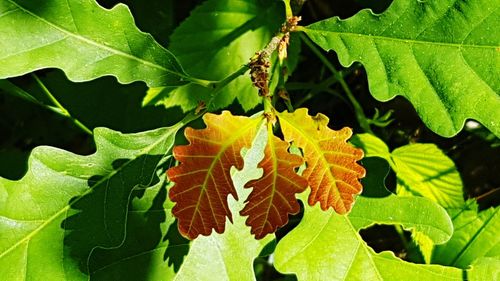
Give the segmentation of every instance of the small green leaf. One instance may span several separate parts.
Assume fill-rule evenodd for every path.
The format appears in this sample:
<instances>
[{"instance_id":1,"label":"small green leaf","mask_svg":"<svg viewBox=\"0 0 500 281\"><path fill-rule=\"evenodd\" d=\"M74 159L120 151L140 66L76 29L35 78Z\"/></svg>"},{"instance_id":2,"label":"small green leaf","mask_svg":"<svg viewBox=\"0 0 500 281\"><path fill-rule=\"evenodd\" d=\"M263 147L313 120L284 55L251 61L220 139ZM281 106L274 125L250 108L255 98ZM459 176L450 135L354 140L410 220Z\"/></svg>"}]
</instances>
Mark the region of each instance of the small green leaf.
<instances>
[{"instance_id":1,"label":"small green leaf","mask_svg":"<svg viewBox=\"0 0 500 281\"><path fill-rule=\"evenodd\" d=\"M382 175L387 174L389 165L387 161L382 158L374 157L370 157L363 159L363 165L370 171L369 176L362 181L364 186L363 196L370 197L389 197L383 199L388 199L395 196L385 188L385 176L383 179ZM434 240L442 234L444 234L447 241L453 232L453 226L449 218L444 219L448 222L444 225L440 223L436 224L430 223L437 234L432 239L425 233L429 233L429 231L422 231L423 225L412 226L401 222L399 223L406 229L411 231L413 240L418 247L424 259L425 263L430 264L432 253L435 244ZM372 144L376 144L386 148L386 145L379 139L371 135L365 134L355 136L354 141L355 143L359 141L361 136L365 143L369 143L369 140L374 140ZM387 206L378 206L382 210L391 205L389 201ZM357 143L367 150L371 150L361 143ZM399 207L392 204L392 208L396 210ZM370 215L371 210L366 210L366 214ZM370 219L365 222L370 224ZM364 136L372 136L371 138L367 138ZM365 200L362 196L359 200ZM398 200L393 200L394 204ZM444 243L443 239L440 243ZM389 162L390 160L390 153L389 155ZM373 176L374 174L379 176ZM415 210L417 213L419 210ZM377 206L372 206L376 208ZM413 248L408 249L412 250Z\"/></svg>"},{"instance_id":2,"label":"small green leaf","mask_svg":"<svg viewBox=\"0 0 500 281\"><path fill-rule=\"evenodd\" d=\"M411 144L395 149L391 154L391 158L394 164L393 168L397 174L398 182L397 194L415 193L430 199L438 203L445 208L459 207L464 205L463 192L462 190L463 186L460 176L452 160L445 155L435 144Z\"/></svg>"},{"instance_id":3,"label":"small green leaf","mask_svg":"<svg viewBox=\"0 0 500 281\"><path fill-rule=\"evenodd\" d=\"M454 208L462 206L465 204L463 197L463 184L455 165L451 159L447 156L434 144L411 144L400 147L389 153L389 148L382 140L371 134L359 134L354 136L352 140L353 144L363 149L365 153L365 157L380 157L387 160L396 174L398 183L397 193L400 195L419 195L430 199L438 203L445 208Z\"/></svg>"},{"instance_id":4,"label":"small green leaf","mask_svg":"<svg viewBox=\"0 0 500 281\"><path fill-rule=\"evenodd\" d=\"M0 78L19 76L43 68L61 68L72 81L87 81L106 75L113 75L122 83L129 83L135 81L144 81L150 86L178 86L186 84L190 78L184 71L174 55L160 45L149 35L138 30L134 23L133 18L128 8L121 3L110 10L104 9L93 0L70 1L46 0L24 1L18 0L0 0Z\"/></svg>"},{"instance_id":5,"label":"small green leaf","mask_svg":"<svg viewBox=\"0 0 500 281\"><path fill-rule=\"evenodd\" d=\"M366 157L381 157L388 161L396 174L398 184L397 191L398 195L416 195L423 196L437 202L445 207L460 206L464 204L462 192L462 183L458 172L452 161L433 144L411 144L396 149L391 154L388 147L382 140L371 134L359 134L354 136L352 142L357 146L362 148L365 152ZM418 229L412 229L412 237L419 248L426 263L430 263L434 244L433 240Z\"/></svg>"},{"instance_id":6,"label":"small green leaf","mask_svg":"<svg viewBox=\"0 0 500 281\"><path fill-rule=\"evenodd\" d=\"M188 73L208 80L221 80L244 65L249 62L250 57L266 45L284 20L284 13L280 1L260 1L250 0L232 1L208 0L192 11L190 16L176 29L170 39L171 43L169 47L178 58ZM162 104L168 107L179 105L185 111L195 108L199 101L209 102L211 90L194 84L190 84L176 89L166 88L161 92L149 92L146 104ZM253 87L249 76L243 75L229 84L217 94L212 104L214 108L222 108L231 104L236 98L245 111L253 108L262 101L257 93L257 89Z\"/></svg>"},{"instance_id":7,"label":"small green leaf","mask_svg":"<svg viewBox=\"0 0 500 281\"><path fill-rule=\"evenodd\" d=\"M449 211L453 221L455 231L452 237L448 243L436 247L432 260L435 263L454 266L462 268L466 268L479 258L500 256L500 237L497 232L500 228L500 207L491 208L478 213L476 206L469 210L463 209L453 209Z\"/></svg>"},{"instance_id":8,"label":"small green leaf","mask_svg":"<svg viewBox=\"0 0 500 281\"><path fill-rule=\"evenodd\" d=\"M97 152L88 156L81 156L51 147L36 147L29 158L29 167L25 176L17 182L0 178L0 232L3 236L0 240L0 275L3 280L35 279L46 280L88 280L89 260L94 249L101 247L117 247L123 242L130 195L133 189L142 186L149 186L155 179L156 166L173 145L176 132L184 123L180 123L175 126L136 134L123 134L103 128L96 129L94 133L96 142Z\"/></svg>"},{"instance_id":9,"label":"small green leaf","mask_svg":"<svg viewBox=\"0 0 500 281\"><path fill-rule=\"evenodd\" d=\"M500 55L500 29L498 28L500 15L500 0L478 0L474 1L438 0L425 1L409 0L395 0L387 10L378 16L369 10L364 10L346 20L335 17L312 24L303 29L312 40L326 50L335 50L342 65L347 67L357 60L367 69L370 91L377 100L387 101L401 94L410 101L426 125L435 132L443 136L452 136L461 130L467 118L473 118L482 123L496 135L500 136Z\"/></svg>"}]
</instances>

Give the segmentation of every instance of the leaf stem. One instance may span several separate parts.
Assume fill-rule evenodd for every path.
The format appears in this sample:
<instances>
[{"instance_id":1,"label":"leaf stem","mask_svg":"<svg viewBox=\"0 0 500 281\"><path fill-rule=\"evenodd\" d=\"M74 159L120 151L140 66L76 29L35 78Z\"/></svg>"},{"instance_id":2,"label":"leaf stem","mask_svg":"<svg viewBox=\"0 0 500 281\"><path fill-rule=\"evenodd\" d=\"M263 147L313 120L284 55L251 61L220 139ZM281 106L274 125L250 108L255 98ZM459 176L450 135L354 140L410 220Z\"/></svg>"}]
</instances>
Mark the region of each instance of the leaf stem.
<instances>
[{"instance_id":1,"label":"leaf stem","mask_svg":"<svg viewBox=\"0 0 500 281\"><path fill-rule=\"evenodd\" d=\"M288 71L288 61L286 57L284 57L278 56L279 68L279 74L277 90L278 90L278 96L283 99L284 102L289 112L293 112L294 110L293 106L291 102L289 94L286 89L286 85L285 84L288 79L289 76ZM273 95L273 106L276 99L276 95Z\"/></svg>"},{"instance_id":2,"label":"leaf stem","mask_svg":"<svg viewBox=\"0 0 500 281\"><path fill-rule=\"evenodd\" d=\"M215 90L221 89L234 80L240 76L244 74L249 70L249 66L248 64L244 64L237 70L221 80L220 81L212 82L211 83L209 87L214 89Z\"/></svg>"},{"instance_id":3,"label":"leaf stem","mask_svg":"<svg viewBox=\"0 0 500 281\"><path fill-rule=\"evenodd\" d=\"M201 115L209 110L217 94L226 86L234 80L240 76L246 73L249 69L249 68L248 64L244 64L246 65L243 65L237 70L221 80L215 82L211 82L210 86L208 86L208 87L213 89L210 95L210 98L206 106L207 110L204 110L198 114Z\"/></svg>"},{"instance_id":4,"label":"leaf stem","mask_svg":"<svg viewBox=\"0 0 500 281\"><path fill-rule=\"evenodd\" d=\"M404 230L402 226L400 225L394 225L394 227L403 244L404 248L407 249L409 248L409 242L404 233Z\"/></svg>"},{"instance_id":5,"label":"leaf stem","mask_svg":"<svg viewBox=\"0 0 500 281\"><path fill-rule=\"evenodd\" d=\"M361 128L366 132L373 134L371 128L367 118L364 113L363 109L360 104L356 99L346 82L342 75L333 65L322 53L319 49L308 37L303 34L300 34L302 40L321 61L332 73L336 78L340 84L353 106L355 111L355 115Z\"/></svg>"},{"instance_id":6,"label":"leaf stem","mask_svg":"<svg viewBox=\"0 0 500 281\"><path fill-rule=\"evenodd\" d=\"M258 52L250 59L250 63L243 65L237 70L225 78L221 80L217 81L211 81L194 78L189 78L191 82L196 83L205 87L213 89L210 100L207 102L206 109L199 112L205 112L209 110L217 93L228 84L240 76L246 73L249 69L253 70L252 63L258 60L268 60L273 52L278 48L284 37L289 35L289 30L283 31L283 28L278 34L273 37L270 41L263 49ZM285 3L287 18L293 18L292 10L290 4L290 0L283 0ZM264 98L264 107L268 106L272 106L272 102L270 100L268 105L265 96ZM288 105L291 109L291 105L290 101ZM287 28L292 28L287 25ZM280 63L280 66L284 65ZM284 81L282 84L284 85Z\"/></svg>"},{"instance_id":7,"label":"leaf stem","mask_svg":"<svg viewBox=\"0 0 500 281\"><path fill-rule=\"evenodd\" d=\"M297 108L301 107L304 103L314 97L314 92L312 91L308 93L299 100L296 102L295 103L295 107Z\"/></svg>"},{"instance_id":8,"label":"leaf stem","mask_svg":"<svg viewBox=\"0 0 500 281\"><path fill-rule=\"evenodd\" d=\"M212 88L214 83L217 83L217 81L213 81L207 80L202 79L193 77L186 77L186 81L187 80L195 84L197 84L207 88Z\"/></svg>"},{"instance_id":9,"label":"leaf stem","mask_svg":"<svg viewBox=\"0 0 500 281\"><path fill-rule=\"evenodd\" d=\"M293 16L293 12L291 7L290 0L283 0L284 4L285 4L285 8L286 18L289 18Z\"/></svg>"},{"instance_id":10,"label":"leaf stem","mask_svg":"<svg viewBox=\"0 0 500 281\"><path fill-rule=\"evenodd\" d=\"M475 197L476 201L478 201L482 200L491 195L500 190L500 187L496 187L498 188L495 188L484 193Z\"/></svg>"},{"instance_id":11,"label":"leaf stem","mask_svg":"<svg viewBox=\"0 0 500 281\"><path fill-rule=\"evenodd\" d=\"M284 99L284 102L287 107L287 109L289 112L293 112L294 110L293 106L290 100L288 99Z\"/></svg>"},{"instance_id":12,"label":"leaf stem","mask_svg":"<svg viewBox=\"0 0 500 281\"><path fill-rule=\"evenodd\" d=\"M60 104L58 100L54 97L48 89L38 77L35 73L31 73L31 75L42 90L44 93L49 99L60 111L62 115L72 120L72 122L86 133L92 136L93 132L77 119L72 116L71 115L68 110L65 109L62 104Z\"/></svg>"},{"instance_id":13,"label":"leaf stem","mask_svg":"<svg viewBox=\"0 0 500 281\"><path fill-rule=\"evenodd\" d=\"M264 113L272 114L274 108L272 104L271 98L269 96L267 97L263 97Z\"/></svg>"},{"instance_id":14,"label":"leaf stem","mask_svg":"<svg viewBox=\"0 0 500 281\"><path fill-rule=\"evenodd\" d=\"M318 83L300 83L296 82L287 84L287 89L298 90L309 89L308 93L302 97L299 101L295 103L295 107L299 107L308 100L312 98L316 94L323 91L335 96L345 103L349 106L352 107L351 103L342 95L336 91L329 88L334 84L338 83L338 79L332 75L331 77L322 81ZM342 72L342 75L346 75L348 72Z\"/></svg>"},{"instance_id":15,"label":"leaf stem","mask_svg":"<svg viewBox=\"0 0 500 281\"><path fill-rule=\"evenodd\" d=\"M6 93L11 95L15 97L18 97L24 100L35 104L51 111L61 116L62 116L66 117L59 108L45 104L40 101L19 87L11 82L5 79L6 80L0 80L0 89L4 90L5 92Z\"/></svg>"}]
</instances>

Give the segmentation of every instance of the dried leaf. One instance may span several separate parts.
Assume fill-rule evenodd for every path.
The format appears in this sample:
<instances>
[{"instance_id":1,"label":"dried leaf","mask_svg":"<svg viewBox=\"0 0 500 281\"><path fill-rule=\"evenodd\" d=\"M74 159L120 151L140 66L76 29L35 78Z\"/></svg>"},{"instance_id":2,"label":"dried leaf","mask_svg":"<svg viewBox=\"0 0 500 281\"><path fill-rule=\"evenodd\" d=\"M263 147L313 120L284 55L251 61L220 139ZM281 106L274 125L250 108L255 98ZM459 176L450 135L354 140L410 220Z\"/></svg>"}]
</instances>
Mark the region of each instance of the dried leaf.
<instances>
[{"instance_id":1,"label":"dried leaf","mask_svg":"<svg viewBox=\"0 0 500 281\"><path fill-rule=\"evenodd\" d=\"M331 206L338 214L344 214L350 211L354 202L354 195L362 193L362 186L359 181L365 174L365 169L355 162L363 158L363 151L345 142L353 135L351 129L346 127L337 132L327 127L329 119L324 115L319 113L315 116L309 116L307 109L301 108L292 113L284 112L279 114L280 124L286 141L293 142L302 149L307 166L302 175L308 180L311 190L308 202L311 206L320 201L321 209L326 210Z\"/></svg>"},{"instance_id":2,"label":"dried leaf","mask_svg":"<svg viewBox=\"0 0 500 281\"><path fill-rule=\"evenodd\" d=\"M303 192L308 186L307 180L295 173L295 168L299 167L303 162L300 156L291 154L287 151L290 144L273 135L271 126L269 122L268 127L268 141L265 150L265 158L259 163L259 167L263 169L263 176L259 179L248 182L244 187L253 189L246 201L246 205L240 213L243 216L249 216L245 223L251 227L251 232L258 239L264 238L267 234L275 232L277 228L285 225L288 221L288 215L298 213L301 209L294 194Z\"/></svg>"},{"instance_id":3,"label":"dried leaf","mask_svg":"<svg viewBox=\"0 0 500 281\"><path fill-rule=\"evenodd\" d=\"M232 216L228 206L227 197L230 193L237 201L238 197L231 179L230 172L231 167L235 166L238 170L243 168L243 159L239 151L244 147L250 147L257 130L259 123L264 119L230 115L232 114L225 110L221 115L205 114L202 118L207 126L205 129L197 130L187 127L184 133L190 144L175 147L173 151L174 156L181 164L168 170L167 172L169 179L175 183L169 194L170 199L176 203L172 211L179 221L178 225L180 233L189 239L193 239L200 235L210 235L213 228L218 233L223 233L227 216L232 222Z\"/></svg>"}]
</instances>

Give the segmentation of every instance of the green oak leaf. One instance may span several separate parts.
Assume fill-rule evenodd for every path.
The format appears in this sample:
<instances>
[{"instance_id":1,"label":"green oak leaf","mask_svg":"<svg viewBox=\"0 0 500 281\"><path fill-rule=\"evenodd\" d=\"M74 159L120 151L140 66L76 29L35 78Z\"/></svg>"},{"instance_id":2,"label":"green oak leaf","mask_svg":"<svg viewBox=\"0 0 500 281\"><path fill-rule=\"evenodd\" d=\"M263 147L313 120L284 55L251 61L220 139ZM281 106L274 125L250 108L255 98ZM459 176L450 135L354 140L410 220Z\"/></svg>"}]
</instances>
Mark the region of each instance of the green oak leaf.
<instances>
[{"instance_id":1,"label":"green oak leaf","mask_svg":"<svg viewBox=\"0 0 500 281\"><path fill-rule=\"evenodd\" d=\"M469 209L450 209L449 212L454 225L455 231L451 239L446 244L437 246L433 254L432 262L447 265L465 268L473 263L476 259L486 257L495 257L500 258L500 237L497 232L500 228L500 207L492 208L478 212L476 203L472 201Z\"/></svg>"},{"instance_id":2,"label":"green oak leaf","mask_svg":"<svg viewBox=\"0 0 500 281\"><path fill-rule=\"evenodd\" d=\"M163 180L154 186L144 190L138 189L134 190L135 193L145 193L139 198L134 198L128 211L126 238L120 247L112 249L96 249L93 253L90 261L90 270L91 280L127 280L134 281L138 280L167 281L173 279L189 249L189 241L183 238L177 231L177 226L174 217L169 214L173 205L167 198L167 187L164 181L164 175Z\"/></svg>"},{"instance_id":3,"label":"green oak leaf","mask_svg":"<svg viewBox=\"0 0 500 281\"><path fill-rule=\"evenodd\" d=\"M349 220L356 230L366 228L376 224L380 224L393 225L398 224L411 231L423 234L436 244L443 244L449 240L453 232L453 225L449 217L444 210L428 199L420 197L405 197L397 196L389 192L385 186L385 180L389 170L389 166L387 162L381 158L372 157L363 159L363 165L368 171L367 177L361 180L364 188L362 195L357 198L357 204L361 201L360 206L356 206L349 214ZM430 210L429 216L434 218L431 221L427 215L414 215L417 213L425 214L426 210Z\"/></svg>"},{"instance_id":4,"label":"green oak leaf","mask_svg":"<svg viewBox=\"0 0 500 281\"><path fill-rule=\"evenodd\" d=\"M500 280L500 256L494 258L487 258L485 257L477 259L472 265L470 269L467 271L467 275L466 280L474 281L493 280Z\"/></svg>"},{"instance_id":5,"label":"green oak leaf","mask_svg":"<svg viewBox=\"0 0 500 281\"><path fill-rule=\"evenodd\" d=\"M462 273L460 269L435 265L420 265L402 261L391 252L375 253L362 239L358 232L362 228L377 224L398 224L408 229L415 229L424 233L436 243L444 243L450 238L453 232L451 222L444 209L426 198L410 197L400 197L392 195L387 197L375 198L359 197L351 213L347 216L341 216L331 210L324 212L317 206L311 207L306 205L304 216L300 224L287 235L278 243L275 253L275 266L281 273L295 273L299 280L432 280L439 278L445 280L462 280ZM387 164L385 169L379 169L374 175L373 170L367 165L367 178L376 178L369 180L364 180L365 189L381 189L388 169ZM379 184L377 187L366 183ZM370 164L381 163L376 161Z\"/></svg>"},{"instance_id":6,"label":"green oak leaf","mask_svg":"<svg viewBox=\"0 0 500 281\"><path fill-rule=\"evenodd\" d=\"M414 230L420 233L425 233L435 244L442 244L449 240L453 232L453 226L448 216L444 210L428 199L420 197L399 197L395 195L391 195L385 198L373 198L359 197L360 202L355 203L360 205L349 214L349 221L356 230L366 228L375 224L383 224L390 225L399 224L408 230ZM416 217L415 213L423 213Z\"/></svg>"},{"instance_id":7,"label":"green oak leaf","mask_svg":"<svg viewBox=\"0 0 500 281\"><path fill-rule=\"evenodd\" d=\"M256 240L250 232L250 228L245 223L246 217L239 216L235 216L231 224L228 219L224 233L220 234L214 232L209 236L201 236L195 239L185 260L174 280L184 280L188 281L193 280L211 280L215 281L224 280L255 280L253 269L253 261L259 254L265 246L273 240L273 235L269 235L260 240ZM243 187L250 180L262 177L262 169L257 166L264 157L264 151L267 141L267 128L264 124L259 131L250 148L244 155L244 167L240 172L233 168L231 176L240 201L229 199L229 207L232 213L238 213L244 207L245 203L244 198L248 197L250 190Z\"/></svg>"},{"instance_id":8,"label":"green oak leaf","mask_svg":"<svg viewBox=\"0 0 500 281\"><path fill-rule=\"evenodd\" d=\"M363 63L368 75L370 91L377 100L386 101L397 95L402 95L411 102L427 127L443 136L452 136L461 130L467 117L475 119L484 125L496 135L500 137L500 29L496 28L500 23L500 0L478 0L472 1L438 0L419 1L413 0L395 0L386 11L378 15L368 10L363 10L351 18L344 20L335 17L314 23L302 29L315 42L325 50L334 50L338 55L341 64L346 67L357 61Z\"/></svg>"},{"instance_id":9,"label":"green oak leaf","mask_svg":"<svg viewBox=\"0 0 500 281\"><path fill-rule=\"evenodd\" d=\"M170 34L174 29L177 24L175 0L148 1L146 6L144 1L124 0L99 0L98 3L104 7L112 7L119 3L122 3L128 6L134 17L135 23L138 28L143 31L149 33L162 45L166 46L168 42L168 38Z\"/></svg>"},{"instance_id":10,"label":"green oak leaf","mask_svg":"<svg viewBox=\"0 0 500 281\"><path fill-rule=\"evenodd\" d=\"M139 187L147 187L156 180L155 172L160 161L173 145L176 131L185 124L181 122L174 126L135 134L123 134L104 128L95 129L94 134L97 150L93 155L82 156L51 147L38 147L33 150L28 162L28 171L22 179L15 181L0 178L0 232L3 236L0 240L0 275L3 280L87 280L92 252L97 249L117 247L123 242L128 207L132 190Z\"/></svg>"},{"instance_id":11,"label":"green oak leaf","mask_svg":"<svg viewBox=\"0 0 500 281\"><path fill-rule=\"evenodd\" d=\"M436 280L433 278L440 278L444 280L461 280L462 272L458 269L432 265L418 265L403 261L397 258L390 252L376 253L363 241L358 232L357 225L353 224L349 217L339 215L331 211L323 212L317 207L307 207L301 223L278 243L275 253L275 266L281 273L295 273L300 280L324 280L327 275L329 280ZM429 216L438 214L442 212L436 204L433 209L426 209L421 213L409 213L420 208L419 202L414 202L404 213L412 219L406 221L404 217L398 218L395 213L392 219L382 216L376 217L379 210L369 209L375 219L353 217L354 222L362 220L371 220L376 223L400 223L407 226L417 226L421 229L431 230L426 233L430 236L437 234L436 239L441 239L447 235L436 227L425 223L425 219L434 218ZM359 213L356 209L360 208L365 209L363 201L359 199L352 211ZM381 201L382 209L388 208ZM417 199L412 196L407 199Z\"/></svg>"},{"instance_id":12,"label":"green oak leaf","mask_svg":"<svg viewBox=\"0 0 500 281\"><path fill-rule=\"evenodd\" d=\"M438 147L433 144L411 144L397 148L391 153L388 147L382 140L371 134L356 134L352 140L353 144L363 149L368 160L372 157L380 157L386 160L390 165L396 174L397 180L397 194L405 196L422 196L432 200L444 207L459 207L465 204L462 191L463 185L458 172L452 160L447 157ZM434 246L434 242L424 233L415 228L412 232L412 238L419 248L423 258L426 263L430 263Z\"/></svg>"},{"instance_id":13,"label":"green oak leaf","mask_svg":"<svg viewBox=\"0 0 500 281\"><path fill-rule=\"evenodd\" d=\"M242 67L259 50L263 48L277 31L284 20L284 10L280 1L272 0L242 0L236 1L222 0L208 0L192 11L190 16L175 30L170 39L171 43L169 49L174 53L190 74L209 80L220 80ZM193 84L189 84L178 88L170 87L150 90L143 103L148 104L162 104L167 107L180 106L185 111L195 108L200 100L208 104L212 94L212 90ZM228 106L236 99L245 111L251 109L261 102L261 98L257 95L257 89L253 87L249 76L242 75L223 88L216 96L211 104L215 108L222 108Z\"/></svg>"},{"instance_id":14,"label":"green oak leaf","mask_svg":"<svg viewBox=\"0 0 500 281\"><path fill-rule=\"evenodd\" d=\"M106 75L113 75L122 83L129 83L135 81L144 81L150 86L178 86L186 84L192 78L185 73L175 56L156 42L150 35L142 32L135 26L133 17L126 5L118 4L111 11L101 7L93 0L70 0L66 1L46 0L23 1L19 0L0 0L0 78L19 76L43 68L61 68L71 81L87 81Z\"/></svg>"}]
</instances>

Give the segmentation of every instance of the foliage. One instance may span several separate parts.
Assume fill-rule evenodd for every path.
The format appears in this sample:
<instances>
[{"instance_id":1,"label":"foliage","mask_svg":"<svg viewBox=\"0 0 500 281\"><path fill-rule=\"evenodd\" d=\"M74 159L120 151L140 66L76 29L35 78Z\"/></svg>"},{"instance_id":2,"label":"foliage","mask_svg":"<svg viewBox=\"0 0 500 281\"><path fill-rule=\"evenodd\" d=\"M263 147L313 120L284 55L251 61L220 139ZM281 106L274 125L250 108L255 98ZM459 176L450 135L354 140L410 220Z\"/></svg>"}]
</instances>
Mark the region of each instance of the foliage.
<instances>
[{"instance_id":1,"label":"foliage","mask_svg":"<svg viewBox=\"0 0 500 281\"><path fill-rule=\"evenodd\" d=\"M104 128L95 130L97 152L89 156L79 156L51 147L40 147L34 150L30 156L28 173L20 180L15 182L3 178L0 182L1 221L0 229L2 233L0 263L2 276L8 280L41 278L46 279L69 279L73 280L86 279L85 274L90 270L88 260L95 247L109 248L119 246L124 238L124 228L127 218L126 214L132 191L137 188L149 186L157 181L155 171L165 152L173 146L176 131L182 127L182 123L172 127L137 134L125 135Z\"/></svg>"},{"instance_id":2,"label":"foliage","mask_svg":"<svg viewBox=\"0 0 500 281\"><path fill-rule=\"evenodd\" d=\"M252 265L253 261L268 243L272 243L272 237L267 237L257 241L250 233L245 225L245 218L240 216L236 216L232 224L228 224L226 231L222 234L214 234L207 237L200 237L193 242L185 261L174 280L254 280ZM243 169L239 171L232 169L231 177L237 194L243 197L248 196L249 190L243 187L251 179L259 178L262 174L261 170L257 168L258 163L263 159L267 140L267 136L265 127L258 132L258 137L254 140L252 148L248 150L244 157L244 164ZM243 209L244 206L243 201L229 200L229 208L231 212L237 212Z\"/></svg>"},{"instance_id":3,"label":"foliage","mask_svg":"<svg viewBox=\"0 0 500 281\"><path fill-rule=\"evenodd\" d=\"M449 242L437 247L433 256L433 262L446 265L450 265L462 268L465 268L479 258L490 257L498 257L500 254L500 240L496 234L500 221L499 208L492 208L478 213L476 202L469 202L469 209L450 209L449 212L452 219L455 231Z\"/></svg>"},{"instance_id":4,"label":"foliage","mask_svg":"<svg viewBox=\"0 0 500 281\"><path fill-rule=\"evenodd\" d=\"M325 213L316 207L306 207L304 217L300 224L278 243L276 250L276 265L279 271L296 273L300 280L320 280L324 276L330 276L329 280L356 280L360 279L373 280L393 280L415 278L426 280L431 280L437 276L451 280L460 280L462 272L456 269L437 266L420 265L404 262L388 252L377 254L367 246L359 235L358 231L375 223L383 224L400 224L404 227L417 229L425 233L436 243L442 243L448 240L452 232L452 225L444 210L426 199L418 197L399 197L392 194L387 197L375 198L359 198L351 213L347 216L342 216L330 211ZM384 170L378 170L379 174L370 175L370 170L368 165L368 172L369 182L374 185L364 185L368 189L380 189L384 185L383 180L387 172L387 164ZM414 212L415 209L423 209L427 212ZM372 164L380 165L379 161Z\"/></svg>"},{"instance_id":5,"label":"foliage","mask_svg":"<svg viewBox=\"0 0 500 281\"><path fill-rule=\"evenodd\" d=\"M241 211L241 215L248 216L247 223L252 228L252 232L259 239L285 225L289 214L296 214L299 210L299 206L295 199L295 194L304 191L309 183L314 196L310 196L309 204L313 205L319 201L324 210L331 207L343 215L350 210L354 200L353 195L360 192L361 186L357 179L364 176L365 170L355 162L361 158L362 152L345 142L352 132L347 128L337 133L327 127L328 119L322 115L311 118L305 109L299 109L293 113L280 113L279 118L286 142L274 136L271 123L267 123L268 137L264 158L259 165L264 170L261 178L248 182L247 187L253 187L253 191L246 200L246 206ZM230 194L237 200L239 198L230 179L230 167L241 169L243 160L239 153L244 147L248 148L255 136L259 125L265 121L264 117L251 118L232 115L225 110L221 115L205 114L203 118L208 128L200 130L185 129L186 138L190 141L189 145L175 147L173 155L181 164L168 170L168 177L175 184L170 193L170 199L177 203L172 212L179 220L179 231L188 238L193 239L200 234L209 236L213 229L218 233L223 233L226 217L232 222L232 215L228 207L226 198ZM303 177L296 174L295 169L303 163L299 156L290 154L287 150L291 141L304 151L306 163L321 163L309 166L303 172ZM327 179L317 177L312 171L327 170L324 174Z\"/></svg>"},{"instance_id":6,"label":"foliage","mask_svg":"<svg viewBox=\"0 0 500 281\"><path fill-rule=\"evenodd\" d=\"M350 211L354 202L353 195L359 194L362 188L358 179L365 176L365 170L355 162L362 158L362 152L345 143L348 138L352 135L352 131L348 128L344 128L337 132L330 129L327 126L329 120L326 116L319 114L313 117L309 116L306 109L299 109L293 113L288 113L284 112L280 114L280 124L282 128L285 140L292 142L303 150L305 161L309 164L303 172L303 176L307 179L311 188L311 193L308 201L311 206L319 202L323 211L331 207L339 214L344 214Z\"/></svg>"},{"instance_id":7,"label":"foliage","mask_svg":"<svg viewBox=\"0 0 500 281\"><path fill-rule=\"evenodd\" d=\"M397 193L402 195L409 194L413 194L426 197L446 208L455 208L463 206L465 204L462 193L463 186L458 172L453 162L437 147L433 144L411 144L400 147L391 152L387 146L383 141L372 135L368 134L360 134L355 136L353 142L364 149L367 157L381 157L387 161L396 174L398 183L397 189Z\"/></svg>"},{"instance_id":8,"label":"foliage","mask_svg":"<svg viewBox=\"0 0 500 281\"><path fill-rule=\"evenodd\" d=\"M129 83L133 81L146 81L150 86L173 85L181 85L186 83L189 78L173 54L156 43L152 37L139 31L134 25L132 16L126 5L118 5L108 11L101 7L94 1L70 1L66 4L58 1L17 1L3 0L0 5L1 23L0 21L1 46L0 61L3 65L0 78L18 76L41 68L54 67L63 69L69 78L75 81L86 81L105 75L115 75L122 83ZM73 59L76 51L79 59ZM121 30L117 35L116 30Z\"/></svg>"},{"instance_id":9,"label":"foliage","mask_svg":"<svg viewBox=\"0 0 500 281\"><path fill-rule=\"evenodd\" d=\"M357 10L347 20L330 13L324 18L309 16L334 4L323 1L258 0L152 1L150 10L165 4L166 9L147 13L149 3L87 0L45 1L0 0L0 194L0 275L3 280L272 280L292 274L299 280L493 280L500 278L499 207L478 208L478 201L494 193L494 189L472 200L464 169L454 151L475 138L483 140L492 152L500 132L499 28L500 0L440 1L395 0L384 12L386 2L352 1L369 9ZM363 89L361 64L366 70L371 95L382 102L401 95L409 101L425 125L411 125L415 132L401 130L403 106L386 109ZM387 249L369 239L383 224L397 236ZM463 141L446 148L444 137L456 136L468 119L478 120L475 128L462 131ZM35 129L51 138L34 139ZM29 122L11 122L26 115ZM419 130L433 137L419 139ZM326 51L335 50L338 62ZM14 164L27 162L26 170ZM364 114L374 112L372 120Z\"/></svg>"},{"instance_id":10,"label":"foliage","mask_svg":"<svg viewBox=\"0 0 500 281\"><path fill-rule=\"evenodd\" d=\"M377 98L384 101L391 99L396 95L403 95L408 98L429 128L444 136L452 136L462 128L466 118L473 118L481 122L499 137L500 125L495 118L500 115L500 109L498 95L500 84L498 60L499 31L490 29L498 24L500 0L473 1L469 2L448 0L444 1L394 1L388 10L377 16L369 10L362 11L355 16L347 20L332 18L312 24L303 30L324 49L337 51L341 65L348 66L355 61L360 61L366 67L372 94ZM456 83L457 79L461 79L461 83Z\"/></svg>"},{"instance_id":11,"label":"foliage","mask_svg":"<svg viewBox=\"0 0 500 281\"><path fill-rule=\"evenodd\" d=\"M243 168L243 159L238 152L245 147L249 148L251 142L261 120L244 117L234 117L227 111L219 116L210 114L203 115L207 128L203 130L193 130L189 128L185 129L186 138L190 141L190 145L184 146L177 146L174 151L174 157L182 164L172 168L168 172L168 177L176 185L169 191L169 196L172 201L177 203L173 210L173 214L179 219L179 231L188 238L195 239L199 234L209 235L214 228L217 233L223 233L227 216L232 222L232 216L228 206L227 196L231 195L237 200L237 194L230 178L230 170L233 166L239 169Z\"/></svg>"},{"instance_id":12,"label":"foliage","mask_svg":"<svg viewBox=\"0 0 500 281\"><path fill-rule=\"evenodd\" d=\"M170 48L189 73L205 79L216 80L223 79L227 74L237 70L258 50L263 48L271 38L284 19L281 14L279 2L255 1L251 0L241 1L227 1L214 0L205 2L193 10L190 17L181 24L170 37ZM168 107L178 105L186 111L196 108L198 100L210 98L211 90L196 84L190 84L180 87L170 87L151 90L146 97L145 104L151 103L162 104ZM259 97L254 94L251 81L244 76L240 76L225 87L214 97L213 108L223 108L230 105L236 97L243 108L247 110L254 108L260 103Z\"/></svg>"}]
</instances>

